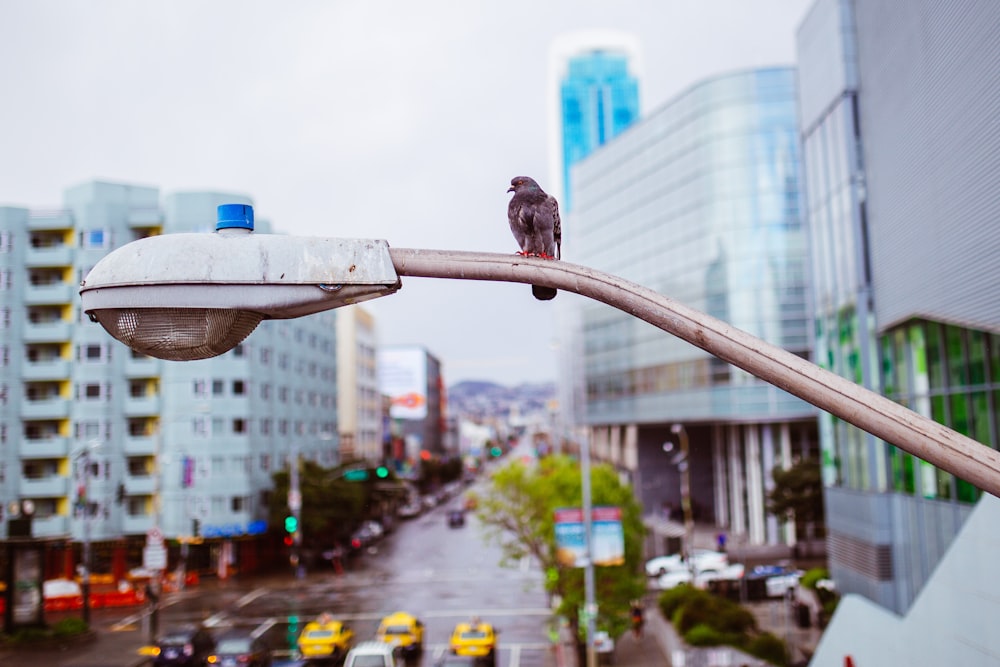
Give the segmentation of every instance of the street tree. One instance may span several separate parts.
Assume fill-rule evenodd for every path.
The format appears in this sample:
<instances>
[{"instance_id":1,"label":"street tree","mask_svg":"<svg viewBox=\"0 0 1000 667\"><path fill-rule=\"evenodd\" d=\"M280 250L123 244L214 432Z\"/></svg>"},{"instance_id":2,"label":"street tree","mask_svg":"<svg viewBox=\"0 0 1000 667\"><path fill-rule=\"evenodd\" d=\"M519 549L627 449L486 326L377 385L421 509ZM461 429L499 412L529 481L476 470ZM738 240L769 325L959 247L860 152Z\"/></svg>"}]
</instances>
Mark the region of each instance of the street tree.
<instances>
[{"instance_id":1,"label":"street tree","mask_svg":"<svg viewBox=\"0 0 1000 667\"><path fill-rule=\"evenodd\" d=\"M825 533L823 491L820 464L816 458L807 458L799 461L787 469L776 467L772 472L774 487L768 495L768 511L780 518L795 522L797 530L811 539L815 535L821 535Z\"/></svg>"},{"instance_id":2,"label":"street tree","mask_svg":"<svg viewBox=\"0 0 1000 667\"><path fill-rule=\"evenodd\" d=\"M349 464L327 469L310 460L302 460L300 464L299 481L302 503L300 514L300 527L306 544L323 547L332 545L339 539L347 539L350 533L362 518L370 491L367 485L344 480L344 474ZM286 469L273 474L274 487L269 509L269 525L281 526L289 510L287 500L290 483L290 471Z\"/></svg>"},{"instance_id":3,"label":"street tree","mask_svg":"<svg viewBox=\"0 0 1000 667\"><path fill-rule=\"evenodd\" d=\"M477 516L485 528L488 538L502 548L502 565L510 566L526 556L535 559L546 573L546 589L557 614L566 618L576 637L579 651L585 651L586 639L580 629L586 625L581 615L584 605L584 569L568 566L557 558L555 534L555 509L582 506L582 477L578 461L565 456L550 456L530 465L516 460L495 471L490 486L477 498ZM615 637L621 636L629 627L630 603L645 593L645 580L641 566L644 529L641 519L641 509L628 485L622 484L616 471L608 465L600 464L591 468L592 505L597 506L616 506L621 509L625 548L625 563L619 566L598 566L595 572L595 599L598 605L597 626Z\"/></svg>"}]
</instances>

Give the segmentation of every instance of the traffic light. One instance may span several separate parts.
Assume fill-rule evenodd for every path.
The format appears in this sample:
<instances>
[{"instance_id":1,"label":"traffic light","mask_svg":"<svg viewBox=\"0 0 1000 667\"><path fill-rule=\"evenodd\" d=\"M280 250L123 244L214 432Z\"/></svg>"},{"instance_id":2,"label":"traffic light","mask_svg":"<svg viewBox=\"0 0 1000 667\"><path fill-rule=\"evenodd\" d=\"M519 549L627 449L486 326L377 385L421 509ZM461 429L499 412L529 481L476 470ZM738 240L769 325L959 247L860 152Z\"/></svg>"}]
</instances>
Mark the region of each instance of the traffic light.
<instances>
[{"instance_id":1,"label":"traffic light","mask_svg":"<svg viewBox=\"0 0 1000 667\"><path fill-rule=\"evenodd\" d=\"M364 481L368 480L369 474L367 469L363 468L359 468L346 471L342 477L347 481L355 482L358 481Z\"/></svg>"},{"instance_id":2,"label":"traffic light","mask_svg":"<svg viewBox=\"0 0 1000 667\"><path fill-rule=\"evenodd\" d=\"M286 532L290 534L294 534L298 529L298 519L293 515L287 515L284 521L284 525Z\"/></svg>"},{"instance_id":3,"label":"traffic light","mask_svg":"<svg viewBox=\"0 0 1000 667\"><path fill-rule=\"evenodd\" d=\"M491 455L494 457L500 457L502 453L502 449L498 446L493 446L490 450Z\"/></svg>"},{"instance_id":4,"label":"traffic light","mask_svg":"<svg viewBox=\"0 0 1000 667\"><path fill-rule=\"evenodd\" d=\"M388 469L384 466L379 466L376 470L376 476L381 479L387 478L389 473Z\"/></svg>"},{"instance_id":5,"label":"traffic light","mask_svg":"<svg viewBox=\"0 0 1000 667\"><path fill-rule=\"evenodd\" d=\"M285 546L290 547L293 545L294 541L292 534L286 534L286 535L283 540Z\"/></svg>"}]
</instances>

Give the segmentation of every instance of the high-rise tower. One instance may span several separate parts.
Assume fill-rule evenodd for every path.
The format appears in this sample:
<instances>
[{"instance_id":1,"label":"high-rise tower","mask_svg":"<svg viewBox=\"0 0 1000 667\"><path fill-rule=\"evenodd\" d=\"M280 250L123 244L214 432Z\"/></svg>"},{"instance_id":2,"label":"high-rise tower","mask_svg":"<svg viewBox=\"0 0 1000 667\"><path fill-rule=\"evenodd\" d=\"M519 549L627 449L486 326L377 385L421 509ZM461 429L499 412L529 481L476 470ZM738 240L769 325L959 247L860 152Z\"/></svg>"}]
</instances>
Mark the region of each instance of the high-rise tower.
<instances>
[{"instance_id":1,"label":"high-rise tower","mask_svg":"<svg viewBox=\"0 0 1000 667\"><path fill-rule=\"evenodd\" d=\"M558 86L558 127L551 130L558 143L553 162L559 165L551 191L557 193L563 212L572 209L570 174L572 166L621 132L639 118L638 80L634 74L638 53L635 41L627 36L601 33L573 35L557 41L552 48L551 60L554 86Z\"/></svg>"}]
</instances>

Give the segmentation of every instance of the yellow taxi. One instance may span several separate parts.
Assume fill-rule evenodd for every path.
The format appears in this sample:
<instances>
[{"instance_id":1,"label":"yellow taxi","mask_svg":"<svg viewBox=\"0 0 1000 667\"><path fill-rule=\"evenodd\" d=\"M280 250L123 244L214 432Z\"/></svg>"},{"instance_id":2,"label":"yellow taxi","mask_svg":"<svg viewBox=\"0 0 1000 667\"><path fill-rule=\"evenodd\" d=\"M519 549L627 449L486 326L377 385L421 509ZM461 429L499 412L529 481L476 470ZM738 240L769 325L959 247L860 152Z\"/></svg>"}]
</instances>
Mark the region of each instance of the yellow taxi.
<instances>
[{"instance_id":1,"label":"yellow taxi","mask_svg":"<svg viewBox=\"0 0 1000 667\"><path fill-rule=\"evenodd\" d=\"M497 632L491 624L482 622L477 617L470 622L456 624L449 643L450 652L458 655L482 658L485 664L495 665L495 655L497 640Z\"/></svg>"},{"instance_id":2,"label":"yellow taxi","mask_svg":"<svg viewBox=\"0 0 1000 667\"><path fill-rule=\"evenodd\" d=\"M353 644L354 632L348 625L340 621L333 619L331 615L324 613L315 620L306 624L298 639L298 650L303 658L316 661L327 660L338 662L344 657Z\"/></svg>"},{"instance_id":3,"label":"yellow taxi","mask_svg":"<svg viewBox=\"0 0 1000 667\"><path fill-rule=\"evenodd\" d=\"M424 624L411 614L404 612L395 612L383 618L380 623L376 635L376 639L392 646L407 657L420 654L423 650L424 632Z\"/></svg>"}]
</instances>

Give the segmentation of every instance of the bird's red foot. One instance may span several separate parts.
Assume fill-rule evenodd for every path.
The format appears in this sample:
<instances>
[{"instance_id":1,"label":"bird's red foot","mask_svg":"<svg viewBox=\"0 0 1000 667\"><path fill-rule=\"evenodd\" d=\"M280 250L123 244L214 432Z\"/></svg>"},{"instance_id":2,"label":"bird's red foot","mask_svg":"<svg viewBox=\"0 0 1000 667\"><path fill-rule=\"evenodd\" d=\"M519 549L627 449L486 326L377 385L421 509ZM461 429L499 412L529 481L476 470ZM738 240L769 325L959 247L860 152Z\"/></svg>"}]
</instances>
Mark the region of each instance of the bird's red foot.
<instances>
[{"instance_id":1,"label":"bird's red foot","mask_svg":"<svg viewBox=\"0 0 1000 667\"><path fill-rule=\"evenodd\" d=\"M529 256L529 253L522 251L517 251L515 254L519 256Z\"/></svg>"}]
</instances>

